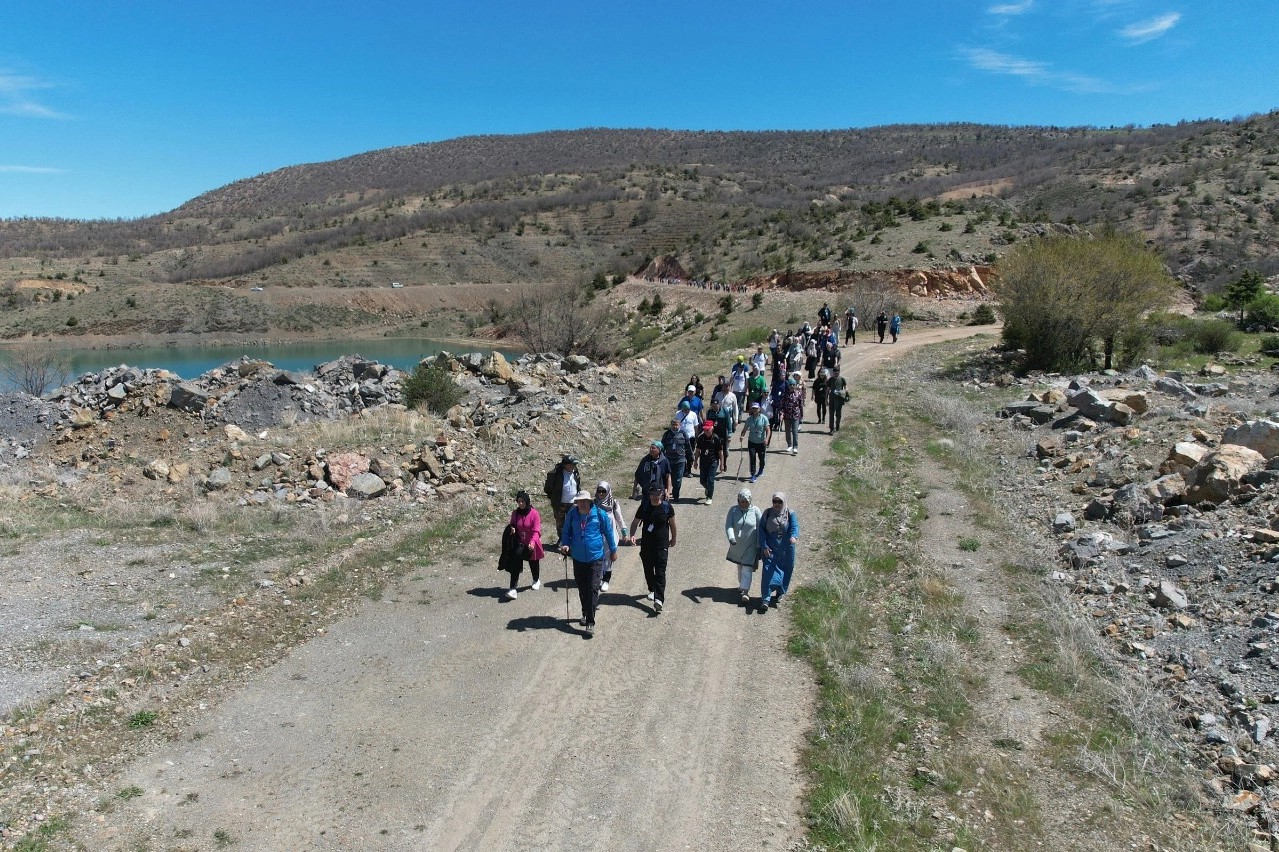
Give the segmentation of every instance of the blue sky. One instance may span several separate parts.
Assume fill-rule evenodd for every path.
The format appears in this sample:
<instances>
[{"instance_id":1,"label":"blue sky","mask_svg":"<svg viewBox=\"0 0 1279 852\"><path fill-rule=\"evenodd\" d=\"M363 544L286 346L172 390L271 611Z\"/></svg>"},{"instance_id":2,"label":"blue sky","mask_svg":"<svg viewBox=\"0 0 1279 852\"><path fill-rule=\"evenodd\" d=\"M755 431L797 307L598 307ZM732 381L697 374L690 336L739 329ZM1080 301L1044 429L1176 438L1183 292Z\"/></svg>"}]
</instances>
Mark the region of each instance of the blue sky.
<instances>
[{"instance_id":1,"label":"blue sky","mask_svg":"<svg viewBox=\"0 0 1279 852\"><path fill-rule=\"evenodd\" d=\"M857 0L611 3L426 0L415 2L153 2L149 0L11 0L0 23L0 216L131 217L163 212L213 187L288 165L332 159L378 148L470 135L598 126L697 129L818 129L914 122L972 121L998 124L1141 125L1207 117L1227 118L1279 108L1279 83L1273 41L1279 34L1279 1L1241 0L1231 3L1178 0Z\"/></svg>"}]
</instances>

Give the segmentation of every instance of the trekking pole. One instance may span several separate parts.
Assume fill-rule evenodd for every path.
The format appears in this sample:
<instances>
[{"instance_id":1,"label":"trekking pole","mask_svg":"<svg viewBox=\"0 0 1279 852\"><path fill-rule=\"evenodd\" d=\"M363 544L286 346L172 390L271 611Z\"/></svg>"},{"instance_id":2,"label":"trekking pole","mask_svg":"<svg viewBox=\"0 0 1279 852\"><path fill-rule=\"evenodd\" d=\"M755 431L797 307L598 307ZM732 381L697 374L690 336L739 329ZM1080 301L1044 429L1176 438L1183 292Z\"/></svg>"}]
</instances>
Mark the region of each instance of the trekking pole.
<instances>
[{"instance_id":1,"label":"trekking pole","mask_svg":"<svg viewBox=\"0 0 1279 852\"><path fill-rule=\"evenodd\" d=\"M735 475L735 479L740 480L740 475L745 451L740 436L739 437L739 461Z\"/></svg>"},{"instance_id":2,"label":"trekking pole","mask_svg":"<svg viewBox=\"0 0 1279 852\"><path fill-rule=\"evenodd\" d=\"M562 557L565 573L566 614L566 621L571 621L570 608L570 602L568 576L568 557L565 553Z\"/></svg>"}]
</instances>

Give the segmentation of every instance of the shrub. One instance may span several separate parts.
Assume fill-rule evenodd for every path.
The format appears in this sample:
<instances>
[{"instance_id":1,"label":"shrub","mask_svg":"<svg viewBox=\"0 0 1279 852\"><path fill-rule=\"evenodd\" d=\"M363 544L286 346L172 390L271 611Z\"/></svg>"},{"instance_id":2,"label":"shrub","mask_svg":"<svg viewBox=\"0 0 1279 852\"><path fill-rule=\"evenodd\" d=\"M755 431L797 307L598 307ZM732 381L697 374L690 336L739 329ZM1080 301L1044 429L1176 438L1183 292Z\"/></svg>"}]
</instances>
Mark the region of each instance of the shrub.
<instances>
[{"instance_id":1,"label":"shrub","mask_svg":"<svg viewBox=\"0 0 1279 852\"><path fill-rule=\"evenodd\" d=\"M734 301L733 296L730 294L722 297L718 303L721 311L724 316L732 313L734 309Z\"/></svg>"},{"instance_id":2,"label":"shrub","mask_svg":"<svg viewBox=\"0 0 1279 852\"><path fill-rule=\"evenodd\" d=\"M1251 326L1260 326L1268 328L1279 327L1279 296L1267 294L1259 297L1247 305L1247 324Z\"/></svg>"},{"instance_id":3,"label":"shrub","mask_svg":"<svg viewBox=\"0 0 1279 852\"><path fill-rule=\"evenodd\" d=\"M425 407L434 414L442 415L464 398L465 393L455 382L447 370L438 366L419 363L404 384L403 389L404 404L411 408Z\"/></svg>"},{"instance_id":4,"label":"shrub","mask_svg":"<svg viewBox=\"0 0 1279 852\"><path fill-rule=\"evenodd\" d=\"M971 319L968 325L986 325L993 324L998 320L992 306L986 303L981 303L974 311Z\"/></svg>"},{"instance_id":5,"label":"shrub","mask_svg":"<svg viewBox=\"0 0 1279 852\"><path fill-rule=\"evenodd\" d=\"M74 315L69 317L66 321L66 326L70 327L74 327L78 326L79 322L78 318Z\"/></svg>"},{"instance_id":6,"label":"shrub","mask_svg":"<svg viewBox=\"0 0 1279 852\"><path fill-rule=\"evenodd\" d=\"M751 306L752 310L760 308L763 302L763 293L757 292L751 296Z\"/></svg>"},{"instance_id":7,"label":"shrub","mask_svg":"<svg viewBox=\"0 0 1279 852\"><path fill-rule=\"evenodd\" d=\"M1199 308L1202 312L1216 313L1225 309L1229 306L1226 301L1220 294L1209 294L1204 297L1201 302Z\"/></svg>"},{"instance_id":8,"label":"shrub","mask_svg":"<svg viewBox=\"0 0 1279 852\"><path fill-rule=\"evenodd\" d=\"M1214 354L1220 352L1232 352L1238 350L1242 342L1242 336L1232 323L1221 320L1210 320L1197 323L1193 333L1194 349L1201 354Z\"/></svg>"},{"instance_id":9,"label":"shrub","mask_svg":"<svg viewBox=\"0 0 1279 852\"><path fill-rule=\"evenodd\" d=\"M912 253L923 254L927 253L929 250L928 244L924 241L919 241L916 246L912 249Z\"/></svg>"},{"instance_id":10,"label":"shrub","mask_svg":"<svg viewBox=\"0 0 1279 852\"><path fill-rule=\"evenodd\" d=\"M1279 357L1279 335L1272 334L1263 336L1259 340L1258 347L1260 352L1271 357Z\"/></svg>"}]
</instances>

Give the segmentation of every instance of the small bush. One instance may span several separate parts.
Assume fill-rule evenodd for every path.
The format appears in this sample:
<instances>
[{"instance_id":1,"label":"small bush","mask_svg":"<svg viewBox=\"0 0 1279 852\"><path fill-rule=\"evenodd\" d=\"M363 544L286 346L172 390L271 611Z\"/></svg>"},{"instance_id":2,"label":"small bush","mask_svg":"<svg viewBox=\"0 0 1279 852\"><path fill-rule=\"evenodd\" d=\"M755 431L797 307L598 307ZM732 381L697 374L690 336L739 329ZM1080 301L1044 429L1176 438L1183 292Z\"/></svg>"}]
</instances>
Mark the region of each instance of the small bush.
<instances>
[{"instance_id":1,"label":"small bush","mask_svg":"<svg viewBox=\"0 0 1279 852\"><path fill-rule=\"evenodd\" d=\"M919 241L916 246L912 249L912 253L924 254L930 251L928 244L924 241Z\"/></svg>"},{"instance_id":2,"label":"small bush","mask_svg":"<svg viewBox=\"0 0 1279 852\"><path fill-rule=\"evenodd\" d=\"M764 298L762 293L756 291L751 298L751 306L752 310L760 308Z\"/></svg>"},{"instance_id":3,"label":"small bush","mask_svg":"<svg viewBox=\"0 0 1279 852\"><path fill-rule=\"evenodd\" d=\"M1252 326L1261 326L1269 328L1279 327L1279 296L1267 294L1262 296L1250 303L1247 307L1247 323Z\"/></svg>"},{"instance_id":4,"label":"small bush","mask_svg":"<svg viewBox=\"0 0 1279 852\"><path fill-rule=\"evenodd\" d=\"M1214 313L1224 310L1228 307L1225 299L1220 294L1210 294L1204 297L1200 305L1200 310L1205 312Z\"/></svg>"},{"instance_id":5,"label":"small bush","mask_svg":"<svg viewBox=\"0 0 1279 852\"><path fill-rule=\"evenodd\" d=\"M441 367L419 363L403 385L403 402L410 408L426 407L432 413L442 415L464 398L465 392L457 385L448 371Z\"/></svg>"},{"instance_id":6,"label":"small bush","mask_svg":"<svg viewBox=\"0 0 1279 852\"><path fill-rule=\"evenodd\" d=\"M721 311L724 316L732 313L735 306L733 296L730 294L722 297L718 303Z\"/></svg>"},{"instance_id":7,"label":"small bush","mask_svg":"<svg viewBox=\"0 0 1279 852\"><path fill-rule=\"evenodd\" d=\"M968 325L986 325L993 324L998 320L992 306L986 303L981 303L974 311L971 319Z\"/></svg>"},{"instance_id":8,"label":"small bush","mask_svg":"<svg viewBox=\"0 0 1279 852\"><path fill-rule=\"evenodd\" d=\"M79 322L78 318L74 315L69 317L66 321L66 325L69 327L74 327L78 326Z\"/></svg>"},{"instance_id":9,"label":"small bush","mask_svg":"<svg viewBox=\"0 0 1279 852\"><path fill-rule=\"evenodd\" d=\"M127 721L128 728L136 730L146 728L152 726L158 718L158 714L156 711L146 710L135 712Z\"/></svg>"},{"instance_id":10,"label":"small bush","mask_svg":"<svg viewBox=\"0 0 1279 852\"><path fill-rule=\"evenodd\" d=\"M1279 357L1279 335L1272 334L1263 336L1259 340L1258 348L1260 352L1271 357Z\"/></svg>"},{"instance_id":11,"label":"small bush","mask_svg":"<svg viewBox=\"0 0 1279 852\"><path fill-rule=\"evenodd\" d=\"M1220 352L1233 352L1238 350L1242 343L1242 336L1232 323L1221 320L1210 320L1198 323L1193 333L1193 344L1195 351L1201 354L1214 354Z\"/></svg>"}]
</instances>

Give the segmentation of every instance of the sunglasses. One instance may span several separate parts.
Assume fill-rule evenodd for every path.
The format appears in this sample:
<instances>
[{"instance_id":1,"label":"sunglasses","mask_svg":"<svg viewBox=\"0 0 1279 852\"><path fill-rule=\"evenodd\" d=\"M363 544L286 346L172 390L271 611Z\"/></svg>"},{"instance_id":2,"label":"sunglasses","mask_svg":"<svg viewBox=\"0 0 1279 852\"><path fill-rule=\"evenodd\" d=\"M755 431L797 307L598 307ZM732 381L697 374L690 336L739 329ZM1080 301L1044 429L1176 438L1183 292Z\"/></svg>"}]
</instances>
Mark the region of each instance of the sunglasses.
<instances>
[{"instance_id":1,"label":"sunglasses","mask_svg":"<svg viewBox=\"0 0 1279 852\"><path fill-rule=\"evenodd\" d=\"M776 499L771 502L775 505L782 505L784 501L780 500L776 500Z\"/></svg>"}]
</instances>

